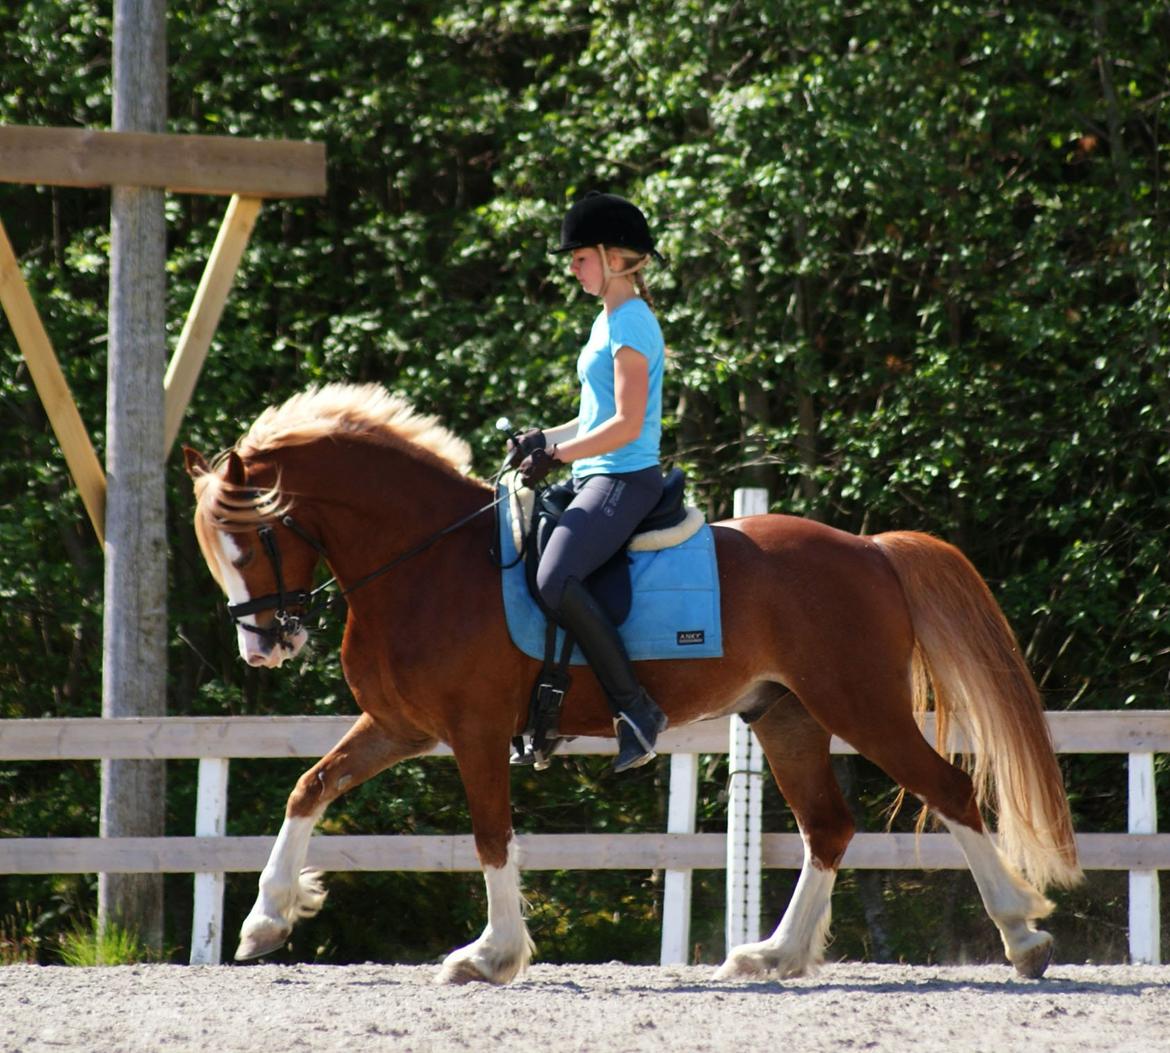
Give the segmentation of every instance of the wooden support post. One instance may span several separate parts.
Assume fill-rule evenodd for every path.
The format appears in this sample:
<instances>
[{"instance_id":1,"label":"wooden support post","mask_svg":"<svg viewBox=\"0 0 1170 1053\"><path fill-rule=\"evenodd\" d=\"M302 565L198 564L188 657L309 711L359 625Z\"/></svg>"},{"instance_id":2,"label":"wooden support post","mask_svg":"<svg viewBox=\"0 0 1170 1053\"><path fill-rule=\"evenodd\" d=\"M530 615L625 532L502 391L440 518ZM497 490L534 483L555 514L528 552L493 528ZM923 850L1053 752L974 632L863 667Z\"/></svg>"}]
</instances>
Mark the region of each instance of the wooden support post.
<instances>
[{"instance_id":1,"label":"wooden support post","mask_svg":"<svg viewBox=\"0 0 1170 1053\"><path fill-rule=\"evenodd\" d=\"M0 299L35 386L99 540L104 541L106 482L103 470L22 274L14 251L4 226L0 221Z\"/></svg>"},{"instance_id":2,"label":"wooden support post","mask_svg":"<svg viewBox=\"0 0 1170 1053\"><path fill-rule=\"evenodd\" d=\"M165 451L168 455L173 445L218 324L240 262L252 232L262 203L261 199L234 195L231 200L165 378Z\"/></svg>"},{"instance_id":3,"label":"wooden support post","mask_svg":"<svg viewBox=\"0 0 1170 1053\"><path fill-rule=\"evenodd\" d=\"M163 436L163 376L165 369L166 227L163 189L115 184L111 196L111 219L106 420L107 499L103 625L102 717L164 716L167 702L167 549ZM161 134L166 124L166 0L114 0L113 47L113 123L116 130ZM99 829L103 838L164 836L166 767L162 760L103 760ZM147 947L161 951L165 939L162 875L104 873L98 879L98 918L103 929L112 923L136 933Z\"/></svg>"}]
</instances>

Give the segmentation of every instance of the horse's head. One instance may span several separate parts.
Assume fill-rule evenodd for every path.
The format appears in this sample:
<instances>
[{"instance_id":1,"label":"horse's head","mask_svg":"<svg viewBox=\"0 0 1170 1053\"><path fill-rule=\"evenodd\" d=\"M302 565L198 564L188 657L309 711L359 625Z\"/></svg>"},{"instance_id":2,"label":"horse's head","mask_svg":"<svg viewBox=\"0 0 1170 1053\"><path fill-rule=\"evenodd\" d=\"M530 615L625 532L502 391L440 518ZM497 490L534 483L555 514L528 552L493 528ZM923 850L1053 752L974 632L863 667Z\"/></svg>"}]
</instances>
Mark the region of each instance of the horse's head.
<instances>
[{"instance_id":1,"label":"horse's head","mask_svg":"<svg viewBox=\"0 0 1170 1053\"><path fill-rule=\"evenodd\" d=\"M195 449L183 448L187 471L193 480L197 503L195 518L196 535L208 568L228 598L228 609L236 625L240 655L249 665L272 668L297 655L307 641L308 633L302 624L311 591L313 571L320 557L319 552L284 523L288 506L275 479L251 478L243 459L233 449L210 465Z\"/></svg>"}]
</instances>

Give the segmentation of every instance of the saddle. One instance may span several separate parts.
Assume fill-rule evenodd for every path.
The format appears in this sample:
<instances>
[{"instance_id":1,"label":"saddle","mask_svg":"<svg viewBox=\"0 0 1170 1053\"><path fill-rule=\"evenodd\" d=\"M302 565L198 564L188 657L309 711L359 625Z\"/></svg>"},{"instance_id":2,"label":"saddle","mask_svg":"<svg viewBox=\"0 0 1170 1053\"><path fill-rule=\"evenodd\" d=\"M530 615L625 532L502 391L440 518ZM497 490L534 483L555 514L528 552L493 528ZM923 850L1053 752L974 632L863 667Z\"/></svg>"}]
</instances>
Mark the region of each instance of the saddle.
<instances>
[{"instance_id":1,"label":"saddle","mask_svg":"<svg viewBox=\"0 0 1170 1053\"><path fill-rule=\"evenodd\" d=\"M557 653L558 625L555 614L543 604L536 588L536 570L550 535L576 494L569 484L557 484L537 493L509 485L514 545L525 561L525 574L529 592L546 619L543 666L531 693L528 720L524 733L513 740L511 763L545 770L556 747L565 740L559 733L560 712L572 679L568 671L575 642L567 632ZM633 596L628 552L633 551L656 551L684 543L705 525L704 516L696 509L685 505L685 474L676 467L665 476L663 493L653 510L642 520L626 544L584 582L616 627L629 617Z\"/></svg>"}]
</instances>

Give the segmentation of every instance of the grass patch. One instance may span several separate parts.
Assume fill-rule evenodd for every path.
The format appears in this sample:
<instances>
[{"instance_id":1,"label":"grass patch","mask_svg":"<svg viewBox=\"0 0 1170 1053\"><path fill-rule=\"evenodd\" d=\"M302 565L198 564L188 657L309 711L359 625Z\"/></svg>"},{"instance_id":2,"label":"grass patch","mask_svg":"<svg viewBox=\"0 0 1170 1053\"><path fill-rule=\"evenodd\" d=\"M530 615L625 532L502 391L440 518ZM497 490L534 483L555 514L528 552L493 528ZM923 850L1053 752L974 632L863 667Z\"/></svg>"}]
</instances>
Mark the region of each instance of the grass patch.
<instances>
[{"instance_id":1,"label":"grass patch","mask_svg":"<svg viewBox=\"0 0 1170 1053\"><path fill-rule=\"evenodd\" d=\"M163 956L146 946L135 932L112 923L101 925L96 916L91 916L62 935L58 953L64 965L80 967L116 966L163 960Z\"/></svg>"}]
</instances>

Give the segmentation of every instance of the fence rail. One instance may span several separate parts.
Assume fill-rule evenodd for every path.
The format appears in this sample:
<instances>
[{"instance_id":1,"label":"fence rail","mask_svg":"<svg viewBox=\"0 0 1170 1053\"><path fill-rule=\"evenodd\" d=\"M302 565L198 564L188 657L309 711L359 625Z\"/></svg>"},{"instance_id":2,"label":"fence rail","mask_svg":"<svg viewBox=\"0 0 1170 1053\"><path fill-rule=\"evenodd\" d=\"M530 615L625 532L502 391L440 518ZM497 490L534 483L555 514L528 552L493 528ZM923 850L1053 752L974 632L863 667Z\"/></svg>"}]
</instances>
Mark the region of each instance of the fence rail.
<instances>
[{"instance_id":1,"label":"fence rail","mask_svg":"<svg viewBox=\"0 0 1170 1053\"><path fill-rule=\"evenodd\" d=\"M197 759L201 761L195 837L152 838L0 838L0 874L164 872L196 874L196 904L192 961L219 961L224 873L260 871L268 857L272 837L225 837L228 763L231 759L317 757L327 752L353 723L350 717L162 718L0 720L0 760ZM743 843L729 844L728 835L693 833L697 755L729 753L729 721L719 720L668 731L660 738L659 751L673 755L668 833L519 835L523 864L528 869L665 869L668 878L664 905L663 962L684 960L690 911L689 876L694 869L735 869L755 855L755 868L799 868L804 854L799 834L760 834L758 823L760 770L749 771L740 788L747 814L755 809L755 824L741 823ZM1133 960L1159 961L1160 912L1157 871L1170 868L1170 834L1157 834L1153 755L1170 751L1170 711L1048 713L1058 753L1123 753L1129 756L1128 834L1079 833L1078 844L1085 869L1130 871L1130 950ZM471 836L319 836L311 841L308 864L328 870L478 871ZM858 834L845 855L843 866L874 869L963 868L967 863L949 834ZM563 754L613 754L614 740L582 737L565 744ZM839 755L855 752L836 738L830 748ZM451 756L448 748L439 746L431 756ZM759 917L746 919L749 939ZM933 741L933 720L925 730Z\"/></svg>"},{"instance_id":2,"label":"fence rail","mask_svg":"<svg viewBox=\"0 0 1170 1053\"><path fill-rule=\"evenodd\" d=\"M0 840L0 874L260 872L273 845L273 837L171 837L159 838L11 838ZM617 869L720 870L726 866L726 835L719 833L641 833L633 834L519 834L522 866L527 870ZM331 835L312 839L307 864L329 871L478 871L471 835ZM948 833L858 833L851 843L841 865L861 869L966 869L967 863L954 840ZM1170 834L1078 834L1082 864L1089 870L1170 870ZM768 868L799 869L804 855L799 834L763 834L761 863Z\"/></svg>"},{"instance_id":3,"label":"fence rail","mask_svg":"<svg viewBox=\"0 0 1170 1053\"><path fill-rule=\"evenodd\" d=\"M0 721L0 760L264 758L302 758L323 756L353 724L353 716L295 717L261 717L66 718ZM1047 717L1058 753L1076 754L1170 752L1170 711L1120 711L1048 712ZM727 753L727 721L717 720L671 729L662 736L660 753ZM567 742L559 752L563 755L615 754L613 739L582 737ZM853 747L834 737L830 748L837 754L855 754ZM923 732L934 741L934 715L928 714ZM451 755L448 747L439 745L430 756ZM953 745L962 750L963 742L956 738Z\"/></svg>"}]
</instances>

